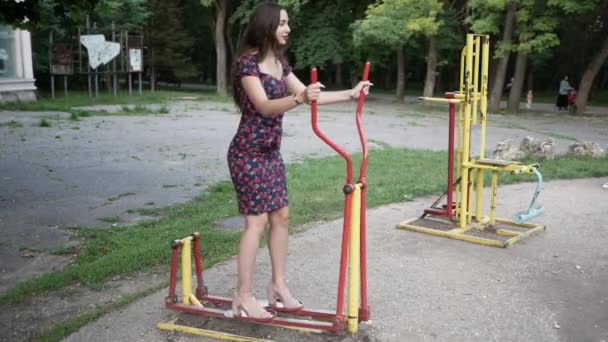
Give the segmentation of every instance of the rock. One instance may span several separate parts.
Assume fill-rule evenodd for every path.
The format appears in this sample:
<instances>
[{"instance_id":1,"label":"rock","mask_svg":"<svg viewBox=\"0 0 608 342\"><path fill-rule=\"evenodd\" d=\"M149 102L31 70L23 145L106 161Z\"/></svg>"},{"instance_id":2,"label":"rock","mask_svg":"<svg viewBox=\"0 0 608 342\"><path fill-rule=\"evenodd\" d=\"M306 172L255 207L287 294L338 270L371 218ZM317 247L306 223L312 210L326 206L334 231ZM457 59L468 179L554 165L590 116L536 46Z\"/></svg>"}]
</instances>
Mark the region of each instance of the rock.
<instances>
[{"instance_id":1,"label":"rock","mask_svg":"<svg viewBox=\"0 0 608 342\"><path fill-rule=\"evenodd\" d=\"M520 150L525 153L527 152L530 153L534 153L539 150L541 143L540 141L531 136L526 136L522 141L520 145Z\"/></svg>"},{"instance_id":2,"label":"rock","mask_svg":"<svg viewBox=\"0 0 608 342\"><path fill-rule=\"evenodd\" d=\"M549 138L548 140L543 142L538 146L538 150L534 151L534 156L543 158L546 160L553 160L555 157L557 146L557 145L553 139Z\"/></svg>"},{"instance_id":3,"label":"rock","mask_svg":"<svg viewBox=\"0 0 608 342\"><path fill-rule=\"evenodd\" d=\"M574 143L569 145L568 149L569 153L574 155L581 156L590 156L593 158L601 158L606 155L605 151L599 144L589 141L581 143Z\"/></svg>"},{"instance_id":4,"label":"rock","mask_svg":"<svg viewBox=\"0 0 608 342\"><path fill-rule=\"evenodd\" d=\"M511 139L507 139L498 143L496 148L491 157L495 159L508 160L517 160L523 158L524 154L518 148L513 145Z\"/></svg>"}]
</instances>

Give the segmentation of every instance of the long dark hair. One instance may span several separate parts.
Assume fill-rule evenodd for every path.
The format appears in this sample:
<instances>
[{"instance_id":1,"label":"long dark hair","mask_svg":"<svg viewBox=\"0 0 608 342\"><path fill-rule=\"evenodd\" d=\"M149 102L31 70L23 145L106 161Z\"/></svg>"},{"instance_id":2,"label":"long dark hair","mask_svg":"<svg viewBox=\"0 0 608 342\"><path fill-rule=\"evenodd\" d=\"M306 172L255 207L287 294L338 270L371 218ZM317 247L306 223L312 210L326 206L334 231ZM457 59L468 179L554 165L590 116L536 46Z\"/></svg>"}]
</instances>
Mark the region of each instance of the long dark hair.
<instances>
[{"instance_id":1,"label":"long dark hair","mask_svg":"<svg viewBox=\"0 0 608 342\"><path fill-rule=\"evenodd\" d=\"M258 5L250 17L248 25L244 35L240 42L237 54L232 66L233 94L235 103L240 107L240 99L237 90L237 76L238 60L243 54L257 51L256 57L257 61L261 61L265 58L267 53L272 50L276 57L280 60L282 65L286 66L288 62L285 56L285 52L286 48L278 45L276 37L276 31L280 22L280 14L281 10L286 10L284 6L274 3L266 2Z\"/></svg>"}]
</instances>

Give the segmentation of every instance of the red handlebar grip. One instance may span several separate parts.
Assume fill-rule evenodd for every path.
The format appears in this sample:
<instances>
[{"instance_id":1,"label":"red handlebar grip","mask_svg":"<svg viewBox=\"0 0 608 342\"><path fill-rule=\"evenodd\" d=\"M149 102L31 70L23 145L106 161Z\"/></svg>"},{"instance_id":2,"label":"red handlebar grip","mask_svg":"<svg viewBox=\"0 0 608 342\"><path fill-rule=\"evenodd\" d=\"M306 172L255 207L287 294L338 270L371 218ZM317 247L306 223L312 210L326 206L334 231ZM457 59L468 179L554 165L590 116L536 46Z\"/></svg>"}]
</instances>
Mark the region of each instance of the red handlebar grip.
<instances>
[{"instance_id":1,"label":"red handlebar grip","mask_svg":"<svg viewBox=\"0 0 608 342\"><path fill-rule=\"evenodd\" d=\"M317 71L316 67L313 67L311 70L310 79L311 77L311 83L313 83L317 82Z\"/></svg>"},{"instance_id":2,"label":"red handlebar grip","mask_svg":"<svg viewBox=\"0 0 608 342\"><path fill-rule=\"evenodd\" d=\"M363 81L367 81L369 77L369 73L371 65L371 62L369 61L368 60L365 64L363 72L362 79Z\"/></svg>"}]
</instances>

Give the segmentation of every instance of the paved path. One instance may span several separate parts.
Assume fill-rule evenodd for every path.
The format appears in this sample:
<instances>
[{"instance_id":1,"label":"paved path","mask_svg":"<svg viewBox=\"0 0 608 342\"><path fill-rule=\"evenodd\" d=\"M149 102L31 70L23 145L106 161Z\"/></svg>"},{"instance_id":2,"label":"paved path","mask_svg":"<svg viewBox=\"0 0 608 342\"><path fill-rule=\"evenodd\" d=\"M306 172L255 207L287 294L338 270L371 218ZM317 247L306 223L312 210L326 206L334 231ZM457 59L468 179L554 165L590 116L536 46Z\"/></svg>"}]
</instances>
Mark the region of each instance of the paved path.
<instances>
[{"instance_id":1,"label":"paved path","mask_svg":"<svg viewBox=\"0 0 608 342\"><path fill-rule=\"evenodd\" d=\"M128 224L140 218L127 210L153 206L159 207L190 200L211 184L228 178L224 160L227 146L240 119L231 105L181 101L171 104L171 114L153 116L89 117L77 122L70 121L66 113L0 112L0 226L3 232L0 242L0 293L18 281L65 265L67 258L49 255L43 252L71 244L61 228L77 225L107 227L112 224L102 220L119 217L119 225ZM553 190L567 194L583 207L556 208L550 226L565 226L559 239L548 239L552 231L531 241L544 244L528 251L528 243L506 251L467 246L457 242L431 239L391 229L396 222L416 214L429 200L421 200L396 210L391 206L374 210L380 215L369 228L383 233L369 243L394 248L386 255L370 255L370 264L381 270L390 257L400 261L402 265L420 265L409 269L393 264L390 274L378 274L373 281L395 284L374 292L378 318L370 331L382 341L391 340L388 330L423 341L429 336L459 336L472 329L471 323L456 324L450 335L441 335L445 326L464 321L469 313L456 308L466 304L463 298L473 300L473 291L464 291L470 282L474 289L490 290L497 287L514 295L528 285L534 274L524 273L531 278L515 276L512 283L507 281L526 258L537 260L544 273L555 268L556 274L570 274L569 264L556 269L547 255L556 251L565 251L570 263L577 263L589 278L582 285L573 281L566 283L568 299L546 299L556 303L555 312L541 322L565 321L555 315L571 311L579 305L585 309L586 318L607 327L605 317L592 300L605 301L605 292L594 287L606 280L606 255L594 245L605 241L602 218L592 210L600 208L608 191L596 193L586 200L587 191L582 192L568 186L582 184L591 191L597 191L604 180L562 182ZM372 147L393 146L440 150L446 147L446 117L444 108L434 110L413 105L390 103L383 96L371 97L366 105L365 124ZM540 139L555 138L562 153L571 142L592 140L608 148L608 121L605 116L575 118L549 111L520 116L492 115L489 123L488 148L507 137L519 141L528 134ZM334 155L311 132L308 112L302 109L286 115L283 151L286 161L295 161L310 156ZM353 124L354 105L322 107L320 125L324 131L351 151L358 151L359 145ZM316 286L326 281L315 280L310 284L294 279L294 285L307 303L317 306L327 303L325 297L331 290L317 291ZM316 232L325 228L315 228L309 232L294 239L292 269L306 269L305 256L297 255L299 243L324 245ZM547 330L564 341L589 328L593 338L600 336L590 327L579 322L570 327L561 323L562 328L530 328L535 333ZM488 332L503 319L499 311L474 315L482 336L497 340L507 332L495 336ZM153 318L140 318L140 333L167 313L158 306L162 293L143 300ZM233 279L225 276L233 267L229 264L212 269L219 288L233 285ZM489 287L483 274L468 269L469 261L489 274L494 274L487 268L496 267L502 275ZM437 284L423 282L411 287L401 280L414 278L441 275ZM396 310L402 306L402 299L392 301L385 298L390 293L397 293L408 305L419 305L419 310ZM447 272L457 266L466 274L461 283ZM422 253L426 249L440 254L424 259L410 253L411 249ZM426 297L437 298L436 304L445 303L446 307L424 307ZM554 283L541 279L541 283L557 292L561 280L558 276ZM546 313L524 306L522 310L537 318ZM37 127L42 116L49 118L52 128ZM504 207L510 210L520 209L524 203ZM434 311L443 326L429 318ZM581 253L579 264L569 253ZM574 292L582 286L589 286L580 295ZM24 258L29 252L23 249L33 250L34 258ZM103 319L118 319L120 312ZM513 304L526 304L527 297ZM480 306L479 310L491 310L489 306ZM413 324L392 324L400 320ZM428 296L421 296L427 289L432 290ZM562 198L557 195L555 203L562 203ZM447 300L451 292L456 302ZM502 281L514 288L501 287ZM543 296L530 299L543 302ZM590 232L580 227L595 227ZM453 259L466 261L455 265ZM583 318L573 314L573 321ZM419 317L412 315L423 312L427 313ZM451 283L458 285L450 292ZM109 330L123 331L115 326ZM437 252L445 249L449 255Z\"/></svg>"},{"instance_id":2,"label":"paved path","mask_svg":"<svg viewBox=\"0 0 608 342\"><path fill-rule=\"evenodd\" d=\"M368 211L369 239L368 243L369 293L372 310L372 324L362 326L360 341L547 341L608 341L608 249L604 248L608 241L604 204L608 199L608 191L600 187L605 178L570 181L548 182L541 197L547 214L535 221L547 225L547 231L522 241L507 249L484 246L396 229L395 225L403 220L415 217L434 199L424 198L412 202L385 206ZM335 308L335 299L341 230L341 220L312 225L309 230L290 239L289 276L291 289L308 305L317 308ZM204 341L180 334L175 335L156 330L155 323L170 320L172 314L162 307L166 290L140 300L125 308L105 316L70 336L66 341ZM247 335L274 339L278 341L313 341L338 340L325 336L308 336L280 329L262 329L194 318L189 318L191 324ZM234 259L215 266L205 273L206 283L213 294L230 296L236 281ZM500 217L507 217L527 204L520 194L530 192L531 184L518 184L501 188L498 209ZM270 274L270 261L265 249L258 252L258 269L255 279L259 298ZM577 200L566 202L564 194Z\"/></svg>"}]
</instances>

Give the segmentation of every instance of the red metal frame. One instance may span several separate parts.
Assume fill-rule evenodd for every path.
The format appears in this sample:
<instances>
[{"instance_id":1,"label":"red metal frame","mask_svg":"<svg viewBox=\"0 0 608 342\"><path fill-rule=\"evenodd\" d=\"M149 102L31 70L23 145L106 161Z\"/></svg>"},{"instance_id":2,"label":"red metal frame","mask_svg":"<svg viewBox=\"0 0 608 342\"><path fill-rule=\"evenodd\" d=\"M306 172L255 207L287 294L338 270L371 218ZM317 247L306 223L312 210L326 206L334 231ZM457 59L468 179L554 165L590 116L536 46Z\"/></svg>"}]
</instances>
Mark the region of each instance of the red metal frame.
<instances>
[{"instance_id":1,"label":"red metal frame","mask_svg":"<svg viewBox=\"0 0 608 342\"><path fill-rule=\"evenodd\" d=\"M358 183L362 183L361 196L360 223L360 267L361 299L359 313L359 317L360 321L369 321L371 314L371 309L368 303L367 292L366 244L366 199L367 183L366 174L369 156L366 136L362 124L362 111L366 96L362 90L358 99L356 114L356 121L362 148L362 160L360 168L360 173ZM367 61L364 67L362 78L363 81L368 81L371 62Z\"/></svg>"},{"instance_id":2,"label":"red metal frame","mask_svg":"<svg viewBox=\"0 0 608 342\"><path fill-rule=\"evenodd\" d=\"M449 103L449 114L448 159L448 176L446 190L446 204L445 208L441 208L431 207L424 210L424 213L439 216L444 216L451 220L453 216L453 198L454 176L454 153L455 119L455 109L456 105L453 103ZM446 92L443 97L450 99L454 99L455 97L453 92Z\"/></svg>"},{"instance_id":3,"label":"red metal frame","mask_svg":"<svg viewBox=\"0 0 608 342\"><path fill-rule=\"evenodd\" d=\"M343 189L345 197L343 231L338 288L337 306L335 311L304 308L296 312L291 312L290 315L310 317L318 320L288 318L279 316L267 323L258 323L267 325L284 326L322 330L336 333L343 332L345 328L344 297L347 266L351 204L354 187L353 183L352 159L346 152L334 143L319 130L317 122L318 115L316 101L312 101L311 106L311 119L314 132L326 143L346 160L347 168L346 184ZM362 184L361 203L361 231L360 235L361 243L361 273L360 277L361 301L359 311L359 321L367 321L370 317L370 310L367 297L366 242L366 192L367 186L366 173L368 161L368 150L366 137L361 123L362 111L366 96L362 90L357 102L356 120L361 142L363 154L359 177L357 183ZM224 315L225 310L211 307L189 305L178 303L178 298L176 293L178 260L183 243L179 240L172 241L172 249L169 294L165 299L167 309L211 317L231 319ZM195 293L196 298L202 303L226 306L230 306L232 302L231 298L209 295L203 281L203 273L202 260L200 252L200 234L195 232L192 236L192 251L194 255L197 283ZM363 76L364 81L368 80L371 63L367 62L364 67ZM311 83L317 82L317 71L315 67L311 71Z\"/></svg>"},{"instance_id":4,"label":"red metal frame","mask_svg":"<svg viewBox=\"0 0 608 342\"><path fill-rule=\"evenodd\" d=\"M350 217L352 197L352 191L354 190L353 179L352 160L348 153L338 146L325 135L318 127L318 105L316 101L311 102L311 122L313 130L317 136L344 158L346 162L346 182L343 188L345 198L343 222L343 226L342 245L340 263L340 270L338 284L338 293L336 309L336 317L344 321L344 303L345 281L347 268L348 248L348 239L350 228ZM362 186L361 192L360 237L361 244L360 259L361 270L360 279L361 299L359 311L359 321L368 321L372 313L368 304L367 290L366 247L366 194L367 186L366 173L368 162L368 151L367 140L362 125L362 110L366 97L365 93L361 91L358 98L356 114L356 121L362 148L362 159L358 181ZM363 72L362 81L368 81L371 62L366 62ZM317 68L311 69L311 83L317 82Z\"/></svg>"}]
</instances>

